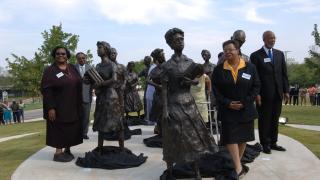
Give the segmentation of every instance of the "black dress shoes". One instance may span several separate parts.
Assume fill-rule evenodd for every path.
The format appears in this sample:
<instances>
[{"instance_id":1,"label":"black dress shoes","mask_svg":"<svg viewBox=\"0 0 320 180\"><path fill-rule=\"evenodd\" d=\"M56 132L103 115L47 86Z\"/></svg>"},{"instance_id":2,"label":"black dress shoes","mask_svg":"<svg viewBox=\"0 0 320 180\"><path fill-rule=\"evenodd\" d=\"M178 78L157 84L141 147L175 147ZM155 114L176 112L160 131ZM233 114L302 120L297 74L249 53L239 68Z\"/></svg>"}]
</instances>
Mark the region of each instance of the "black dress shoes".
<instances>
[{"instance_id":1,"label":"black dress shoes","mask_svg":"<svg viewBox=\"0 0 320 180\"><path fill-rule=\"evenodd\" d=\"M267 154L271 154L271 150L270 146L263 146L263 152Z\"/></svg>"},{"instance_id":2,"label":"black dress shoes","mask_svg":"<svg viewBox=\"0 0 320 180\"><path fill-rule=\"evenodd\" d=\"M74 159L74 155L71 153L70 148L66 148L64 151L64 153L72 157L72 159Z\"/></svg>"},{"instance_id":3,"label":"black dress shoes","mask_svg":"<svg viewBox=\"0 0 320 180\"><path fill-rule=\"evenodd\" d=\"M280 151L286 151L286 149L281 146L277 145L278 144L274 144L269 147L273 150Z\"/></svg>"},{"instance_id":4,"label":"black dress shoes","mask_svg":"<svg viewBox=\"0 0 320 180\"><path fill-rule=\"evenodd\" d=\"M73 157L72 157L69 155L65 153L60 153L58 154L54 154L54 156L53 160L59 162L68 162L72 161Z\"/></svg>"}]
</instances>

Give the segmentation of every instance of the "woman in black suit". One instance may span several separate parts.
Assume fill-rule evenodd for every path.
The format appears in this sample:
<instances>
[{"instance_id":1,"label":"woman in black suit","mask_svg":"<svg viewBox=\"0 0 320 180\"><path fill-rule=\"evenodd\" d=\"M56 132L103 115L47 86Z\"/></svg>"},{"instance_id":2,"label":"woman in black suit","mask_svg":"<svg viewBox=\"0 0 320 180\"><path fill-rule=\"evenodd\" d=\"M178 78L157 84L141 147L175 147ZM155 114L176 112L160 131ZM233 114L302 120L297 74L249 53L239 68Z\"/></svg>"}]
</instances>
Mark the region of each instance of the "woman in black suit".
<instances>
[{"instance_id":1,"label":"woman in black suit","mask_svg":"<svg viewBox=\"0 0 320 180\"><path fill-rule=\"evenodd\" d=\"M224 63L219 64L215 69L212 76L212 83L213 91L217 99L218 107L218 117L222 123L221 144L226 145L226 146L232 157L234 163L235 169L239 176L246 173L245 169L241 165L240 161L244 152L246 146L246 142L254 140L254 119L257 118L257 113L254 105L254 101L260 89L260 82L254 65L243 60L239 55L239 46L237 42L233 40L229 40L223 43L224 59Z\"/></svg>"}]
</instances>

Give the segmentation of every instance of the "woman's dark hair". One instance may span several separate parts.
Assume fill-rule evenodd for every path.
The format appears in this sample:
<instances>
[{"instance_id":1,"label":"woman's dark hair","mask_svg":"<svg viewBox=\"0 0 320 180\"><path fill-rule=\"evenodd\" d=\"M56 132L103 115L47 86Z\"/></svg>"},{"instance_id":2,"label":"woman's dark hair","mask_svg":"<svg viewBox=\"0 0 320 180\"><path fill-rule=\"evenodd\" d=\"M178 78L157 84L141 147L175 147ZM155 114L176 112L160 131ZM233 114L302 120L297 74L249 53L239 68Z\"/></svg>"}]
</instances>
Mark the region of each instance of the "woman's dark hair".
<instances>
[{"instance_id":1,"label":"woman's dark hair","mask_svg":"<svg viewBox=\"0 0 320 180\"><path fill-rule=\"evenodd\" d=\"M64 49L66 52L67 58L70 59L71 55L70 51L65 47L63 46L57 46L51 51L51 55L54 59L56 56L56 51L59 49Z\"/></svg>"},{"instance_id":2,"label":"woman's dark hair","mask_svg":"<svg viewBox=\"0 0 320 180\"><path fill-rule=\"evenodd\" d=\"M153 50L151 54L150 54L153 59L153 61L157 61L157 58L158 60L161 56L160 55L163 51L163 49L157 48L154 50Z\"/></svg>"},{"instance_id":3,"label":"woman's dark hair","mask_svg":"<svg viewBox=\"0 0 320 180\"><path fill-rule=\"evenodd\" d=\"M233 44L236 49L239 49L239 43L237 41L233 40L228 40L224 42L222 46L223 48L228 45L231 44Z\"/></svg>"},{"instance_id":4,"label":"woman's dark hair","mask_svg":"<svg viewBox=\"0 0 320 180\"><path fill-rule=\"evenodd\" d=\"M171 29L170 29L166 32L165 37L167 44L170 46L172 42L173 38L175 34L182 34L180 35L184 36L184 33L181 29L177 28L173 28Z\"/></svg>"}]
</instances>

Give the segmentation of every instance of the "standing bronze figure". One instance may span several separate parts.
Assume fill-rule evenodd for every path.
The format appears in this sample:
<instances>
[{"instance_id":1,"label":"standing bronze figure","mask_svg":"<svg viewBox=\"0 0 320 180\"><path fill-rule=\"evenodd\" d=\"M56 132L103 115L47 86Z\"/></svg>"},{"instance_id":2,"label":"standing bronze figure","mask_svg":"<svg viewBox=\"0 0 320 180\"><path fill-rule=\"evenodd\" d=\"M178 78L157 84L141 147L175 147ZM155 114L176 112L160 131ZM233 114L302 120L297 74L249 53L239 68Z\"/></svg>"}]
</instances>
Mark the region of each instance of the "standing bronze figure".
<instances>
[{"instance_id":1,"label":"standing bronze figure","mask_svg":"<svg viewBox=\"0 0 320 180\"><path fill-rule=\"evenodd\" d=\"M124 147L123 126L122 118L122 113L120 105L119 97L115 89L117 82L118 84L117 73L117 68L116 64L111 61L109 57L110 51L110 46L107 42L101 41L97 41L97 51L98 55L101 59L101 62L96 66L96 70L103 80L96 84L94 84L96 91L97 98L96 101L96 108L94 114L93 131L98 131L98 146L100 150L103 146L103 140L104 142L103 133L113 132L111 131L119 132L119 146L122 151Z\"/></svg>"},{"instance_id":2,"label":"standing bronze figure","mask_svg":"<svg viewBox=\"0 0 320 180\"><path fill-rule=\"evenodd\" d=\"M133 70L133 69L135 65L133 61L132 61L128 63L127 68L126 84L124 92L124 107L127 119L128 119L128 116L129 112L137 112L138 116L139 120L140 118L140 112L143 108L143 105L140 99L137 88L136 87L138 84L138 76Z\"/></svg>"},{"instance_id":3,"label":"standing bronze figure","mask_svg":"<svg viewBox=\"0 0 320 180\"><path fill-rule=\"evenodd\" d=\"M152 51L151 55L156 65L157 66L153 69L152 69L148 77L147 82L149 84L155 87L155 92L153 98L152 106L150 114L151 118L152 119L156 120L157 124L154 130L155 133L160 135L161 137L162 135L162 131L161 122L163 113L162 108L163 110L163 100L161 96L161 87L162 89L161 82L161 65L165 62L165 58L163 50L158 48L153 51Z\"/></svg>"},{"instance_id":4,"label":"standing bronze figure","mask_svg":"<svg viewBox=\"0 0 320 180\"><path fill-rule=\"evenodd\" d=\"M201 155L207 153L217 152L218 148L213 138L207 129L197 108L193 97L190 92L190 87L195 77L203 72L203 66L195 63L185 55L182 52L184 48L184 32L176 27L167 31L165 35L166 42L174 51L174 53L170 59L162 65L162 71L161 75L162 81L163 111L162 131L163 141L163 158L167 165L167 169L169 174L169 178L172 178L172 169L174 163L184 163L191 162L195 171L196 179L201 179L201 177L198 165L198 161Z\"/></svg>"}]
</instances>

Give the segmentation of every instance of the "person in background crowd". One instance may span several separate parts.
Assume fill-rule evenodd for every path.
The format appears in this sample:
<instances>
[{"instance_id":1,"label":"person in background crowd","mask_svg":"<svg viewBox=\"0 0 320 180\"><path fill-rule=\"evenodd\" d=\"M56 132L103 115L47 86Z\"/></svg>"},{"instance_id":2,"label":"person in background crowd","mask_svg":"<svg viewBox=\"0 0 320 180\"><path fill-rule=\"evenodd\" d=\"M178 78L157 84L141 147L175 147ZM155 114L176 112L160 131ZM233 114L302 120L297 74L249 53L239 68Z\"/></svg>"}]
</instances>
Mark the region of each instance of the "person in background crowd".
<instances>
[{"instance_id":1,"label":"person in background crowd","mask_svg":"<svg viewBox=\"0 0 320 180\"><path fill-rule=\"evenodd\" d=\"M4 103L3 103L5 106L6 107L4 111L4 120L6 124L11 124L12 122L12 113L11 109L9 105L9 102L8 101L4 101Z\"/></svg>"},{"instance_id":2,"label":"person in background crowd","mask_svg":"<svg viewBox=\"0 0 320 180\"><path fill-rule=\"evenodd\" d=\"M6 125L6 122L4 120L4 110L6 109L4 104L1 102L0 103L0 125Z\"/></svg>"},{"instance_id":3,"label":"person in background crowd","mask_svg":"<svg viewBox=\"0 0 320 180\"><path fill-rule=\"evenodd\" d=\"M11 110L12 110L14 123L21 123L20 115L19 106L18 104L14 99L12 103L10 106Z\"/></svg>"},{"instance_id":4,"label":"person in background crowd","mask_svg":"<svg viewBox=\"0 0 320 180\"><path fill-rule=\"evenodd\" d=\"M316 105L319 106L320 106L320 85L316 86Z\"/></svg>"},{"instance_id":5,"label":"person in background crowd","mask_svg":"<svg viewBox=\"0 0 320 180\"><path fill-rule=\"evenodd\" d=\"M52 50L51 55L54 59L54 62L44 70L41 83L41 90L43 97L43 115L47 123L46 132L46 145L56 148L54 155L53 160L59 162L68 162L75 158L74 157L70 150L70 147L83 143L82 123L80 119L81 114L82 96L81 90L82 86L82 80L74 65L68 63L68 59L70 59L71 55L69 50L62 46L57 46Z\"/></svg>"},{"instance_id":6,"label":"person in background crowd","mask_svg":"<svg viewBox=\"0 0 320 180\"><path fill-rule=\"evenodd\" d=\"M291 105L293 101L292 100L294 95L294 91L295 87L293 86L291 86L289 92L289 101L287 102L289 102L289 105ZM284 104L287 105L288 103L286 103Z\"/></svg>"},{"instance_id":7,"label":"person in background crowd","mask_svg":"<svg viewBox=\"0 0 320 180\"><path fill-rule=\"evenodd\" d=\"M90 122L89 120L91 107L92 97L92 86L89 84L85 84L83 81L82 84L82 104L81 117L80 117L83 124L83 139L89 139L88 135L88 130ZM85 72L92 68L89 64L86 63L86 61L87 55L82 52L78 52L76 55L77 62L75 65L76 68L82 79L84 76Z\"/></svg>"},{"instance_id":8,"label":"person in background crowd","mask_svg":"<svg viewBox=\"0 0 320 180\"><path fill-rule=\"evenodd\" d=\"M19 112L22 122L24 122L24 112L25 104L22 99L20 99L19 104Z\"/></svg>"},{"instance_id":9,"label":"person in background crowd","mask_svg":"<svg viewBox=\"0 0 320 180\"><path fill-rule=\"evenodd\" d=\"M296 84L293 91L293 105L297 105L298 107L299 103L299 90L300 88L298 84Z\"/></svg>"},{"instance_id":10,"label":"person in background crowd","mask_svg":"<svg viewBox=\"0 0 320 180\"><path fill-rule=\"evenodd\" d=\"M302 107L302 104L306 105L306 99L307 89L305 88L300 88L299 92L300 100L300 104Z\"/></svg>"},{"instance_id":11,"label":"person in background crowd","mask_svg":"<svg viewBox=\"0 0 320 180\"><path fill-rule=\"evenodd\" d=\"M263 152L267 154L271 154L271 149L279 151L286 151L286 149L278 145L277 146L278 136L278 123L281 112L282 106L282 100L288 101L289 97L289 85L287 73L287 70L284 53L281 51L273 48L276 40L275 34L271 31L264 31L263 36L264 46L250 55L250 61L256 66L260 81L261 81L261 88L259 94L256 99L256 103L259 115L258 122L259 136L260 142L263 147Z\"/></svg>"},{"instance_id":12,"label":"person in background crowd","mask_svg":"<svg viewBox=\"0 0 320 180\"><path fill-rule=\"evenodd\" d=\"M313 107L315 104L315 100L316 90L315 86L312 86L308 88L308 92L310 101L310 103Z\"/></svg>"}]
</instances>

